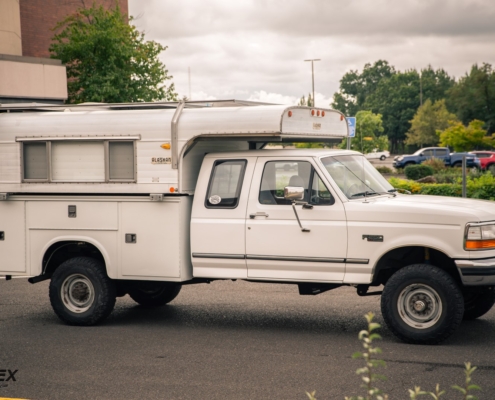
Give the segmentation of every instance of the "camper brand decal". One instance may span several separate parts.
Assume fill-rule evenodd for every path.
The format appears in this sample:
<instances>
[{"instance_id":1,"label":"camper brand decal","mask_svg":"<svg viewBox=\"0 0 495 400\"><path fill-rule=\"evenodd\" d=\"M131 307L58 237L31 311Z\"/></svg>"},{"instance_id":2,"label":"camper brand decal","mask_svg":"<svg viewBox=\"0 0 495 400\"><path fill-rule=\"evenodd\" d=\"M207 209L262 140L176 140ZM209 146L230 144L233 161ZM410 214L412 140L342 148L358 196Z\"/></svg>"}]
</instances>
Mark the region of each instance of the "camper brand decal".
<instances>
[{"instance_id":1,"label":"camper brand decal","mask_svg":"<svg viewBox=\"0 0 495 400\"><path fill-rule=\"evenodd\" d=\"M321 123L313 123L313 130L320 130L321 128Z\"/></svg>"},{"instance_id":2,"label":"camper brand decal","mask_svg":"<svg viewBox=\"0 0 495 400\"><path fill-rule=\"evenodd\" d=\"M152 157L151 159L151 163L154 164L171 164L171 158L169 157Z\"/></svg>"}]
</instances>

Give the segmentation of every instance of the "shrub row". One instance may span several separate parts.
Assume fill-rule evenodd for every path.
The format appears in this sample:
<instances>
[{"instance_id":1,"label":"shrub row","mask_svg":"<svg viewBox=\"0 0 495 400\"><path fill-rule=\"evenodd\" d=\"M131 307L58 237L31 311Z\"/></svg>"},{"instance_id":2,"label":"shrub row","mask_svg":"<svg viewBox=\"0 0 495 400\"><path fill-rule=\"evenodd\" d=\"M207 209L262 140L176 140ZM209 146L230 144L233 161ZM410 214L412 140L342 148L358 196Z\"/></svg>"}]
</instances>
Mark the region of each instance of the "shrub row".
<instances>
[{"instance_id":1,"label":"shrub row","mask_svg":"<svg viewBox=\"0 0 495 400\"><path fill-rule=\"evenodd\" d=\"M433 195L456 197L462 197L462 185L459 177L454 184L432 184L420 183L409 180L394 178L390 178L389 181L391 185L398 189L403 189L409 191L414 194ZM471 198L489 200L495 200L495 177L489 173L486 173L477 178L468 178L466 187L467 191L467 197Z\"/></svg>"},{"instance_id":2,"label":"shrub row","mask_svg":"<svg viewBox=\"0 0 495 400\"><path fill-rule=\"evenodd\" d=\"M420 165L410 165L405 167L404 172L407 178L412 180L416 180L429 176L433 175L435 171L431 166L422 164L418 164Z\"/></svg>"}]
</instances>

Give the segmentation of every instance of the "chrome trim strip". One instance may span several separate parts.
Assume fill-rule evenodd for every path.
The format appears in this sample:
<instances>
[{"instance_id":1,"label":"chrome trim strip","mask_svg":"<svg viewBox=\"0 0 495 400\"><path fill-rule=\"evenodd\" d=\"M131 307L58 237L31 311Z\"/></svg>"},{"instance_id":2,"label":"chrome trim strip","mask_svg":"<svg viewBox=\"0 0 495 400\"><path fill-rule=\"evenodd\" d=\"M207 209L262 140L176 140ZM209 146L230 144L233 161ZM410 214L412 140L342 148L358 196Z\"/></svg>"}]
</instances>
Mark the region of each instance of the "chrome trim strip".
<instances>
[{"instance_id":1,"label":"chrome trim strip","mask_svg":"<svg viewBox=\"0 0 495 400\"><path fill-rule=\"evenodd\" d=\"M495 258L488 258L486 259L473 259L469 260L463 259L458 259L454 260L457 267L462 268L486 268L495 267Z\"/></svg>"},{"instance_id":2,"label":"chrome trim strip","mask_svg":"<svg viewBox=\"0 0 495 400\"><path fill-rule=\"evenodd\" d=\"M283 261L306 262L312 262L335 263L344 263L346 259L342 258L334 258L312 257L302 257L280 256L256 255L246 255L247 259L257 260L278 261Z\"/></svg>"},{"instance_id":3,"label":"chrome trim strip","mask_svg":"<svg viewBox=\"0 0 495 400\"><path fill-rule=\"evenodd\" d=\"M194 258L198 258L219 259L245 259L246 257L245 255L241 254L226 254L206 253L192 253L192 257Z\"/></svg>"},{"instance_id":4,"label":"chrome trim strip","mask_svg":"<svg viewBox=\"0 0 495 400\"><path fill-rule=\"evenodd\" d=\"M225 259L247 259L254 260L277 261L302 262L338 263L361 264L368 264L370 260L366 259L355 259L335 258L313 257L305 257L283 256L257 255L228 254L208 253L192 253L193 258Z\"/></svg>"},{"instance_id":5,"label":"chrome trim strip","mask_svg":"<svg viewBox=\"0 0 495 400\"><path fill-rule=\"evenodd\" d=\"M348 258L347 260L346 258L346 263L351 264L369 264L369 259L358 259Z\"/></svg>"}]
</instances>

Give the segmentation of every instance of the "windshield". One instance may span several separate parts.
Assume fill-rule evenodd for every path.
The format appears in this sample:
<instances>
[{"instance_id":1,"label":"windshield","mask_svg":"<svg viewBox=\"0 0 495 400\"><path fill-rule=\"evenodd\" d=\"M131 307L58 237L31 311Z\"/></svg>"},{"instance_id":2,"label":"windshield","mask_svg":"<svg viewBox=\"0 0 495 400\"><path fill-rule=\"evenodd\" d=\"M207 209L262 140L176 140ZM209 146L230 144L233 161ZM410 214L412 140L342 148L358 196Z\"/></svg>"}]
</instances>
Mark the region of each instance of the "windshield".
<instances>
[{"instance_id":1,"label":"windshield","mask_svg":"<svg viewBox=\"0 0 495 400\"><path fill-rule=\"evenodd\" d=\"M355 199L360 197L377 195L381 193L386 193L394 189L363 155L345 155L343 156L331 156L322 158L321 161L330 175L345 195L350 199Z\"/></svg>"},{"instance_id":2,"label":"windshield","mask_svg":"<svg viewBox=\"0 0 495 400\"><path fill-rule=\"evenodd\" d=\"M420 149L418 150L414 153L412 154L417 156L420 155L423 151L424 149Z\"/></svg>"}]
</instances>

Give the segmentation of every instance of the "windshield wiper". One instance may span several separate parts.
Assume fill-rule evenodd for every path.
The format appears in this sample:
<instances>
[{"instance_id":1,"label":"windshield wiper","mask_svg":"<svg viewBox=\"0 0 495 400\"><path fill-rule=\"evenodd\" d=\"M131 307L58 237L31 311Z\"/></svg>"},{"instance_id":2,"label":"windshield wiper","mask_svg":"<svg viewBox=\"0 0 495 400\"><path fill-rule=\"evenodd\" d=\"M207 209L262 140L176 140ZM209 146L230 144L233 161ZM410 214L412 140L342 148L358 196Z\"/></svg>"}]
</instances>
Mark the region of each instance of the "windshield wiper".
<instances>
[{"instance_id":1,"label":"windshield wiper","mask_svg":"<svg viewBox=\"0 0 495 400\"><path fill-rule=\"evenodd\" d=\"M395 197L396 195L397 194L390 190L386 192L367 191L356 193L351 195L351 197L360 196L364 196L381 195L392 195Z\"/></svg>"},{"instance_id":2,"label":"windshield wiper","mask_svg":"<svg viewBox=\"0 0 495 400\"><path fill-rule=\"evenodd\" d=\"M366 191L357 193L351 195L351 197L364 196L376 195L380 194L374 191Z\"/></svg>"}]
</instances>

